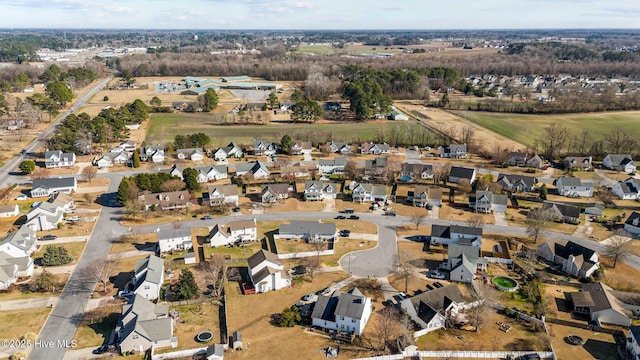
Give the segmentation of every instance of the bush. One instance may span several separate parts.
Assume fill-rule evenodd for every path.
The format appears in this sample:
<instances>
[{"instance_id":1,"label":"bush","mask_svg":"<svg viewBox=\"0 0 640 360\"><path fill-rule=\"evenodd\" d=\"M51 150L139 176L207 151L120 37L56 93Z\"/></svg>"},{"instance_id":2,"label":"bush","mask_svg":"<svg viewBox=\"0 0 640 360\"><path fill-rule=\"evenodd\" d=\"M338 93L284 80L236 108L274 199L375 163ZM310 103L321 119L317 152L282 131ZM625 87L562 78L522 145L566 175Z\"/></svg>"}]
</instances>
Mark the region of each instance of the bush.
<instances>
[{"instance_id":1,"label":"bush","mask_svg":"<svg viewBox=\"0 0 640 360\"><path fill-rule=\"evenodd\" d=\"M30 174L34 171L36 166L34 161L32 160L25 160L20 163L19 168L24 174Z\"/></svg>"},{"instance_id":2,"label":"bush","mask_svg":"<svg viewBox=\"0 0 640 360\"><path fill-rule=\"evenodd\" d=\"M46 249L43 256L42 261L42 266L56 266L63 265L71 263L73 259L68 253L67 249L61 246L50 245Z\"/></svg>"},{"instance_id":3,"label":"bush","mask_svg":"<svg viewBox=\"0 0 640 360\"><path fill-rule=\"evenodd\" d=\"M301 322L301 316L299 310L296 306L291 306L293 307L284 309L278 321L278 325L281 327L293 327L297 323Z\"/></svg>"},{"instance_id":4,"label":"bush","mask_svg":"<svg viewBox=\"0 0 640 360\"><path fill-rule=\"evenodd\" d=\"M103 98L103 101L106 101L104 102L109 101L109 97L105 95Z\"/></svg>"}]
</instances>

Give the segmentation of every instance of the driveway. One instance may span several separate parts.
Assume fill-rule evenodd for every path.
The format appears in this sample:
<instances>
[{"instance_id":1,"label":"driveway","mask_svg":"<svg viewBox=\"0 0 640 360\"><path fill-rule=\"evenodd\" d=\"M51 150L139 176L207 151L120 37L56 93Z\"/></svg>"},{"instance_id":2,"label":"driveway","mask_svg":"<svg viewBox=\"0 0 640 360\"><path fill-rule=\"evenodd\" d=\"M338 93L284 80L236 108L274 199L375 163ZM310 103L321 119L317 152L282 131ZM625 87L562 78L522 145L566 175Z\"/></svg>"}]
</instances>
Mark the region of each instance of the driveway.
<instances>
[{"instance_id":1,"label":"driveway","mask_svg":"<svg viewBox=\"0 0 640 360\"><path fill-rule=\"evenodd\" d=\"M494 217L495 225L498 226L508 226L507 219L506 221L505 213L499 212L494 212Z\"/></svg>"},{"instance_id":2,"label":"driveway","mask_svg":"<svg viewBox=\"0 0 640 360\"><path fill-rule=\"evenodd\" d=\"M422 163L421 156L420 152L415 150L405 149L405 154L406 162L409 163L419 164Z\"/></svg>"},{"instance_id":3,"label":"driveway","mask_svg":"<svg viewBox=\"0 0 640 360\"><path fill-rule=\"evenodd\" d=\"M578 237L589 238L591 235L593 231L593 227L591 225L590 216L586 215L583 222L579 225L577 227L573 234L573 235Z\"/></svg>"},{"instance_id":4,"label":"driveway","mask_svg":"<svg viewBox=\"0 0 640 360\"><path fill-rule=\"evenodd\" d=\"M594 171L600 178L600 179L599 183L593 185L598 185L608 187L612 187L618 182L615 180L611 179L604 174L601 169L594 169ZM627 176L625 173L623 178L623 180Z\"/></svg>"},{"instance_id":5,"label":"driveway","mask_svg":"<svg viewBox=\"0 0 640 360\"><path fill-rule=\"evenodd\" d=\"M439 219L440 206L433 206L431 210L428 210L428 217L431 219Z\"/></svg>"},{"instance_id":6,"label":"driveway","mask_svg":"<svg viewBox=\"0 0 640 360\"><path fill-rule=\"evenodd\" d=\"M336 212L336 210L335 199L325 199L324 202L324 207L323 212Z\"/></svg>"},{"instance_id":7,"label":"driveway","mask_svg":"<svg viewBox=\"0 0 640 360\"><path fill-rule=\"evenodd\" d=\"M312 154L308 152L304 152L306 153L303 153L303 161L308 162L312 162L313 160Z\"/></svg>"}]
</instances>

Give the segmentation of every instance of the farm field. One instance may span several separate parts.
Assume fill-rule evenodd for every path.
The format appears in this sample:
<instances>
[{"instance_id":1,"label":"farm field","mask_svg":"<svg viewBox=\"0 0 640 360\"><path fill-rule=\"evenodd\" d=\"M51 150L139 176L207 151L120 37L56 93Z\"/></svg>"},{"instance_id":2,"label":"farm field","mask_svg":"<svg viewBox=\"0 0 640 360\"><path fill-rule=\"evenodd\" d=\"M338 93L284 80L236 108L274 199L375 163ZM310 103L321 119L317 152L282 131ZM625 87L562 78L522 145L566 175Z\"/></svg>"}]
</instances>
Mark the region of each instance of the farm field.
<instances>
[{"instance_id":1,"label":"farm field","mask_svg":"<svg viewBox=\"0 0 640 360\"><path fill-rule=\"evenodd\" d=\"M406 133L416 132L421 126L415 123L409 122L398 123L389 121L357 122L345 123L330 122L311 124L298 124L286 123L275 125L244 125L222 126L214 125L213 121L217 119L216 114L152 114L146 139L147 143L164 143L173 140L176 134L186 134L202 132L211 137L213 146L223 146L232 141L238 144L252 144L253 139L258 136L265 140L278 141L285 134L289 134L293 138L308 139L318 142L328 141L331 137L335 141L361 142L375 140L381 134L389 134L395 131L406 129Z\"/></svg>"},{"instance_id":2,"label":"farm field","mask_svg":"<svg viewBox=\"0 0 640 360\"><path fill-rule=\"evenodd\" d=\"M605 137L613 128L618 127L627 131L635 137L640 137L639 117L640 111L591 113L577 114L547 115L511 114L499 113L451 111L456 114L486 129L512 140L528 146L533 146L536 139L543 135L545 127L554 124L560 124L568 128L570 132L577 133L583 130L588 130L592 138L600 139Z\"/></svg>"}]
</instances>

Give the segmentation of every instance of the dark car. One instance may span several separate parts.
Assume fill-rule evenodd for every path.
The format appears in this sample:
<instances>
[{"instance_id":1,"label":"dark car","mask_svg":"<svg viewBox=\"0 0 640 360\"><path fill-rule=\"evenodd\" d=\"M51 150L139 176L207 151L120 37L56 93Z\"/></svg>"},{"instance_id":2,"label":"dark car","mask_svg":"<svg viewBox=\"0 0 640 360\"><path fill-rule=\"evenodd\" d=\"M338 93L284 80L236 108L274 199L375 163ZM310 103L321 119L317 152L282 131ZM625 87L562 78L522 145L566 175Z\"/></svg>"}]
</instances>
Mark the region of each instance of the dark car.
<instances>
[{"instance_id":1,"label":"dark car","mask_svg":"<svg viewBox=\"0 0 640 360\"><path fill-rule=\"evenodd\" d=\"M211 215L206 215L202 217L202 220L212 220L215 218Z\"/></svg>"},{"instance_id":2,"label":"dark car","mask_svg":"<svg viewBox=\"0 0 640 360\"><path fill-rule=\"evenodd\" d=\"M57 236L55 235L45 235L41 237L40 240L45 241L49 240L53 240L57 239Z\"/></svg>"},{"instance_id":3,"label":"dark car","mask_svg":"<svg viewBox=\"0 0 640 360\"><path fill-rule=\"evenodd\" d=\"M350 215L348 219L353 220L358 220L361 218L357 215Z\"/></svg>"},{"instance_id":4,"label":"dark car","mask_svg":"<svg viewBox=\"0 0 640 360\"><path fill-rule=\"evenodd\" d=\"M345 230L341 230L340 232L340 236L345 237L349 237L351 231L346 229Z\"/></svg>"},{"instance_id":5,"label":"dark car","mask_svg":"<svg viewBox=\"0 0 640 360\"><path fill-rule=\"evenodd\" d=\"M394 212L387 212L385 213L384 214L384 215L389 216L396 216L396 213Z\"/></svg>"},{"instance_id":6,"label":"dark car","mask_svg":"<svg viewBox=\"0 0 640 360\"><path fill-rule=\"evenodd\" d=\"M345 219L347 218L343 215L339 215L334 218L336 219L340 219L338 220Z\"/></svg>"},{"instance_id":7,"label":"dark car","mask_svg":"<svg viewBox=\"0 0 640 360\"><path fill-rule=\"evenodd\" d=\"M108 351L108 347L107 345L103 345L93 350L92 353L96 355L102 354Z\"/></svg>"}]
</instances>

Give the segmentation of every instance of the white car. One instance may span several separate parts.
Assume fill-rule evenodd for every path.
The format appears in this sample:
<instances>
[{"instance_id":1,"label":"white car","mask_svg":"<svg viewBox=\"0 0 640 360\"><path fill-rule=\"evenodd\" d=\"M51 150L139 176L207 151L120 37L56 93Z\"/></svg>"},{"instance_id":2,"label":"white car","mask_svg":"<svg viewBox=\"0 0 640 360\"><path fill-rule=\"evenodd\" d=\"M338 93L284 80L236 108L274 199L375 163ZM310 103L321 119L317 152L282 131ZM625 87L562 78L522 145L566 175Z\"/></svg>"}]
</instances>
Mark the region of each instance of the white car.
<instances>
[{"instance_id":1,"label":"white car","mask_svg":"<svg viewBox=\"0 0 640 360\"><path fill-rule=\"evenodd\" d=\"M445 278L444 274L441 273L437 271L433 271L430 273L430 277L437 279L443 279Z\"/></svg>"},{"instance_id":2,"label":"white car","mask_svg":"<svg viewBox=\"0 0 640 360\"><path fill-rule=\"evenodd\" d=\"M21 195L17 196L15 200L26 200L28 197L24 194L19 194Z\"/></svg>"}]
</instances>

